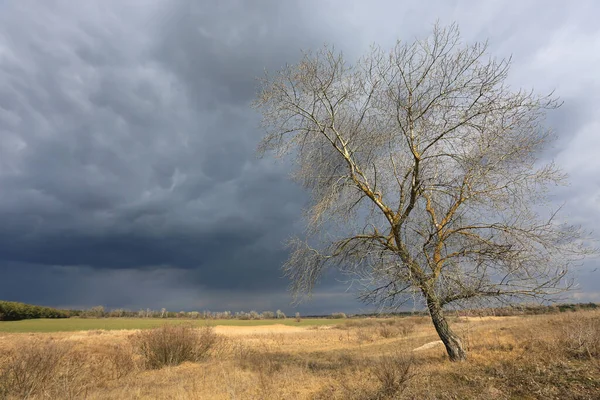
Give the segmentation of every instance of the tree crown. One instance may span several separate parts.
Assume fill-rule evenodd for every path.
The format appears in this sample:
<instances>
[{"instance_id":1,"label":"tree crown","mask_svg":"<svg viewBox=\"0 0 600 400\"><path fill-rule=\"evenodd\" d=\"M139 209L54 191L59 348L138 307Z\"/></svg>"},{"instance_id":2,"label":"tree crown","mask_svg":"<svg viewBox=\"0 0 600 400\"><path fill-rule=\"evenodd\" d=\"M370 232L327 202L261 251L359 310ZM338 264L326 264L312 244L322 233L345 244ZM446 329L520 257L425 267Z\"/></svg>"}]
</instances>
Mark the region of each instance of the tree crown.
<instances>
[{"instance_id":1,"label":"tree crown","mask_svg":"<svg viewBox=\"0 0 600 400\"><path fill-rule=\"evenodd\" d=\"M569 265L588 251L581 245L579 228L559 222L555 212L542 213L548 206L546 188L563 182L566 176L552 163L543 163L536 157L553 136L543 124L545 111L560 106L553 94L540 96L531 91L514 90L506 83L511 59L497 60L487 55L487 43L462 44L457 26L436 27L430 37L410 43L398 42L389 53L376 47L351 66L332 47L305 54L302 61L265 78L256 105L261 111L267 133L259 150L293 155L295 162L294 178L312 193L311 204L307 214L307 237L290 240L292 252L284 268L296 294L309 293L326 265L333 265L364 283L363 299L395 306L410 293L434 297L441 305L486 298L547 297L568 288L567 274Z\"/></svg>"}]
</instances>

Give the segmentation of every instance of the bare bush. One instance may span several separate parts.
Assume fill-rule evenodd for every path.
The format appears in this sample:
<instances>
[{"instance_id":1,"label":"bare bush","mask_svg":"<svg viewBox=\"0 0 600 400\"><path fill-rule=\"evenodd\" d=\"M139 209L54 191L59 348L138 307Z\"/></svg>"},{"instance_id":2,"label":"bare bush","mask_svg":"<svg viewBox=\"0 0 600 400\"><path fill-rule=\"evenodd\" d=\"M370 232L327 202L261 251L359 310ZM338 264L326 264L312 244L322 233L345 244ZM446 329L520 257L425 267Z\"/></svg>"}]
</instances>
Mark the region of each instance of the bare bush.
<instances>
[{"instance_id":1,"label":"bare bush","mask_svg":"<svg viewBox=\"0 0 600 400\"><path fill-rule=\"evenodd\" d=\"M131 347L120 344L109 345L105 350L104 357L108 364L110 374L112 379L119 379L126 376L135 371L136 367Z\"/></svg>"},{"instance_id":2,"label":"bare bush","mask_svg":"<svg viewBox=\"0 0 600 400\"><path fill-rule=\"evenodd\" d=\"M381 323L377 330L377 331L381 337L386 338L391 338L395 337L399 335L399 330L395 327L389 324L383 323Z\"/></svg>"},{"instance_id":3,"label":"bare bush","mask_svg":"<svg viewBox=\"0 0 600 400\"><path fill-rule=\"evenodd\" d=\"M0 370L0 397L6 397L29 398L39 393L52 383L61 361L69 351L71 346L63 342L33 340L18 346L7 356Z\"/></svg>"},{"instance_id":4,"label":"bare bush","mask_svg":"<svg viewBox=\"0 0 600 400\"><path fill-rule=\"evenodd\" d=\"M89 388L97 383L97 378L102 379L102 372L96 376L90 375L90 366L88 360L88 355L84 353L75 351L69 351L60 361L51 378L51 384L45 390L47 397L51 398L72 399L79 399L84 398Z\"/></svg>"},{"instance_id":5,"label":"bare bush","mask_svg":"<svg viewBox=\"0 0 600 400\"><path fill-rule=\"evenodd\" d=\"M382 322L379 330L382 337L394 337L399 335L403 336L407 336L414 332L416 327L415 323L411 321L395 319L396 320L388 320Z\"/></svg>"},{"instance_id":6,"label":"bare bush","mask_svg":"<svg viewBox=\"0 0 600 400\"><path fill-rule=\"evenodd\" d=\"M369 328L362 328L360 327L356 329L356 338L359 344L361 344L365 342L372 342L374 341L373 336L373 330Z\"/></svg>"},{"instance_id":7,"label":"bare bush","mask_svg":"<svg viewBox=\"0 0 600 400\"><path fill-rule=\"evenodd\" d=\"M565 318L565 322L561 327L558 337L559 345L573 358L591 359L600 357L600 318L596 317L590 317L582 315L576 315L571 317Z\"/></svg>"},{"instance_id":8,"label":"bare bush","mask_svg":"<svg viewBox=\"0 0 600 400\"><path fill-rule=\"evenodd\" d=\"M415 326L416 324L408 322L404 323L401 323L399 327L401 335L403 336L407 336L415 331Z\"/></svg>"},{"instance_id":9,"label":"bare bush","mask_svg":"<svg viewBox=\"0 0 600 400\"><path fill-rule=\"evenodd\" d=\"M378 398L396 398L406 389L408 381L415 375L412 371L414 363L414 357L407 355L398 353L396 354L383 356L372 365L372 372L377 379L380 385L379 394Z\"/></svg>"},{"instance_id":10,"label":"bare bush","mask_svg":"<svg viewBox=\"0 0 600 400\"><path fill-rule=\"evenodd\" d=\"M206 357L208 353L217 340L217 336L214 332L213 328L208 326L198 329L188 325L166 325L157 328L140 332L132 337L132 342L133 346L142 357L144 362L144 366L149 369L158 369L167 366L178 365L186 361L196 362Z\"/></svg>"}]
</instances>

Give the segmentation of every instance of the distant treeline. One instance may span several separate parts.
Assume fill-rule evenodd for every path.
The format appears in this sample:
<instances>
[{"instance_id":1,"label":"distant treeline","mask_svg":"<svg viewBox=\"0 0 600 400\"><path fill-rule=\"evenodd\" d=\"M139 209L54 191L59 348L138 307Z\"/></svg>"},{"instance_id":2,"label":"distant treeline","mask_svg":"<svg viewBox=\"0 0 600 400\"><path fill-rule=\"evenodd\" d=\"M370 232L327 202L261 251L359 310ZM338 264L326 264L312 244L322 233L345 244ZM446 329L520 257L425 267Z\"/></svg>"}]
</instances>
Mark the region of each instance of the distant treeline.
<instances>
[{"instance_id":1,"label":"distant treeline","mask_svg":"<svg viewBox=\"0 0 600 400\"><path fill-rule=\"evenodd\" d=\"M466 309L458 310L454 312L456 316L505 316L534 315L574 311L595 309L600 307L597 303L578 303L576 304L554 304L550 305L522 304L517 304L503 307L471 309Z\"/></svg>"},{"instance_id":2,"label":"distant treeline","mask_svg":"<svg viewBox=\"0 0 600 400\"><path fill-rule=\"evenodd\" d=\"M257 312L258 311L240 312L225 311L221 312L201 311L167 311L164 307L160 310L143 309L138 311L134 311L123 309L116 309L106 310L102 305L83 310L63 310L14 302L0 301L0 320L9 321L38 318L67 318L71 317L86 318L156 318L209 319L227 319L250 320L285 319L286 315L281 310ZM505 316L528 315L554 313L599 308L599 304L591 303L579 303L577 304L563 304L545 305L517 304L505 307L475 308L450 311L448 315L461 316ZM333 313L329 315L309 315L301 317L299 313L295 314L294 318L298 320L302 318L326 318L341 319L345 318L392 317L418 315L427 315L427 311L421 310L387 313L359 314L346 314L341 312Z\"/></svg>"},{"instance_id":3,"label":"distant treeline","mask_svg":"<svg viewBox=\"0 0 600 400\"><path fill-rule=\"evenodd\" d=\"M67 310L72 317L87 318L100 318L104 317L119 318L167 318L204 319L232 319L249 320L272 319L285 319L286 315L281 310L257 312L258 311L242 312L237 312L225 311L221 312L201 311L181 311L177 312L173 311L167 311L164 307L160 310L142 309L138 311L134 311L123 309L115 309L107 310L102 306L98 306L85 310ZM301 316L297 312L296 319Z\"/></svg>"},{"instance_id":4,"label":"distant treeline","mask_svg":"<svg viewBox=\"0 0 600 400\"><path fill-rule=\"evenodd\" d=\"M39 306L16 302L0 301L0 321L13 321L26 319L45 318L68 318L70 315L68 311L47 307Z\"/></svg>"},{"instance_id":5,"label":"distant treeline","mask_svg":"<svg viewBox=\"0 0 600 400\"><path fill-rule=\"evenodd\" d=\"M251 320L278 319L285 319L286 315L278 309L276 312L268 311L259 312L255 311L243 312L237 312L225 311L221 312L201 311L168 311L164 308L160 310L147 309L136 311L121 309L106 310L102 305L85 310L68 310L69 315L84 318L114 317L134 318L165 318L204 319L228 319ZM577 304L558 304L552 305L518 304L504 307L490 308L478 308L449 311L449 315L462 316L509 316L554 313L599 308L599 304L591 303L579 303ZM413 311L404 311L385 313L346 314L342 312L337 312L327 315L308 315L300 316L299 312L292 318L325 318L334 319L355 318L376 317L423 316L428 315L426 310L417 310Z\"/></svg>"}]
</instances>

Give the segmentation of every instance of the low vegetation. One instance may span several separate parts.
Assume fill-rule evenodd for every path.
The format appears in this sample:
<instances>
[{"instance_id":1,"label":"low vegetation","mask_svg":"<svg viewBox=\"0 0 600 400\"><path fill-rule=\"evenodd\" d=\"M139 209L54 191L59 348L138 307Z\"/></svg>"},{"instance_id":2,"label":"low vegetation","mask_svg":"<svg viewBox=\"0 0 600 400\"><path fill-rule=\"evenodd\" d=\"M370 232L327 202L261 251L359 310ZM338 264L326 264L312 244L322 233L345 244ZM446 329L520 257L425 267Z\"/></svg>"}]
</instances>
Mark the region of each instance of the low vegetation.
<instances>
[{"instance_id":1,"label":"low vegetation","mask_svg":"<svg viewBox=\"0 0 600 400\"><path fill-rule=\"evenodd\" d=\"M501 317L495 316L475 317L453 316L453 323L463 337L471 356L467 362L451 365L427 317L415 316L400 318L324 319L336 325L299 325L292 320L287 325L203 326L179 323L141 331L133 330L111 331L99 330L52 333L0 333L0 399L103 399L126 398L149 399L195 399L199 398L232 399L347 399L352 400L387 399L595 399L600 391L600 310L580 310L575 312Z\"/></svg>"},{"instance_id":2,"label":"low vegetation","mask_svg":"<svg viewBox=\"0 0 600 400\"><path fill-rule=\"evenodd\" d=\"M171 366L178 365L187 361L196 362L204 359L217 340L217 336L214 332L214 328L207 326L199 329L189 325L163 325L161 327L139 332L132 337L132 342L135 349L141 356L145 367L151 369L158 369L167 366Z\"/></svg>"}]
</instances>

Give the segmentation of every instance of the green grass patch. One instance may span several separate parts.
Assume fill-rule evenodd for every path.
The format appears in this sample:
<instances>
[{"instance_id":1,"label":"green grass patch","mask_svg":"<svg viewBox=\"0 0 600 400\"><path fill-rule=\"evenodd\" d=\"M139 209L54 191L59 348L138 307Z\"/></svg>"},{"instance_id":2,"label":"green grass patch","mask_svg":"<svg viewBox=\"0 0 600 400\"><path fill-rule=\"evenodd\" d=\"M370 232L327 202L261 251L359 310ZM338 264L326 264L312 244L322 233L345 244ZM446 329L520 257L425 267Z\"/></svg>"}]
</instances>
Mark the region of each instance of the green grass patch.
<instances>
[{"instance_id":1,"label":"green grass patch","mask_svg":"<svg viewBox=\"0 0 600 400\"><path fill-rule=\"evenodd\" d=\"M173 319L117 318L68 318L66 319L36 319L16 321L0 321L0 332L18 333L21 332L51 332L97 330L147 329L157 327L166 324L172 324L191 323L198 326L203 326L208 325L215 326L219 325L224 326L257 326L281 324L291 326L304 326L327 325L339 324L340 320L326 319L302 319L299 323L291 318L283 320L219 320Z\"/></svg>"}]
</instances>

